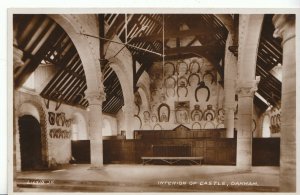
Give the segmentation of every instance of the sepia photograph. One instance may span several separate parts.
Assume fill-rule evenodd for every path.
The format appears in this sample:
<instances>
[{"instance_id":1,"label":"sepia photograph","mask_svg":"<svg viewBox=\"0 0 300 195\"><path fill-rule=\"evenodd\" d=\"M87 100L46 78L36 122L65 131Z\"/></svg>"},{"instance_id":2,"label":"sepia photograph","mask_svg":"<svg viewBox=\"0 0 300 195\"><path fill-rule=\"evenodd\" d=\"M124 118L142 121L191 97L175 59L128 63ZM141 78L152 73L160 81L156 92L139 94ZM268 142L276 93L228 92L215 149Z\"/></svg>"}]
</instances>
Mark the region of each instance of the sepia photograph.
<instances>
[{"instance_id":1,"label":"sepia photograph","mask_svg":"<svg viewBox=\"0 0 300 195\"><path fill-rule=\"evenodd\" d=\"M12 91L11 108L10 155L12 160L10 168L11 175L10 192L18 194L65 192L87 193L104 192L181 192L196 192L200 193L215 192L296 192L296 37L297 9L281 10L270 9L263 12L225 11L187 10L107 9L94 10L82 9L59 9L41 10L33 9L8 9L8 50Z\"/></svg>"}]
</instances>

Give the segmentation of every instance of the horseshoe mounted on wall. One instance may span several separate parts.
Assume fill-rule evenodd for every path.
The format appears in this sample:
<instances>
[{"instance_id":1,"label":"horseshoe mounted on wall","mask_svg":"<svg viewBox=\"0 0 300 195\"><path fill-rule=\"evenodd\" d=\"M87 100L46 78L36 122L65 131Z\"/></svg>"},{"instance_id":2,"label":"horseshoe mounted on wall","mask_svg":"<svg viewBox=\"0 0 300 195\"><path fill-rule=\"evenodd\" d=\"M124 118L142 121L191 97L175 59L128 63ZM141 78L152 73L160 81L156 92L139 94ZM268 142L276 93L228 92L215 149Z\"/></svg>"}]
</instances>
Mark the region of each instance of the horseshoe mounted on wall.
<instances>
[{"instance_id":1,"label":"horseshoe mounted on wall","mask_svg":"<svg viewBox=\"0 0 300 195\"><path fill-rule=\"evenodd\" d=\"M176 67L176 71L179 76L179 68L181 64L185 65L186 66L186 70L184 74L187 74L189 70L189 67L187 63L183 61L178 61Z\"/></svg>"},{"instance_id":2,"label":"horseshoe mounted on wall","mask_svg":"<svg viewBox=\"0 0 300 195\"><path fill-rule=\"evenodd\" d=\"M188 79L186 77L182 76L178 78L177 82L177 86L183 86L183 84L186 88L188 84Z\"/></svg>"},{"instance_id":3,"label":"horseshoe mounted on wall","mask_svg":"<svg viewBox=\"0 0 300 195\"><path fill-rule=\"evenodd\" d=\"M168 76L172 77L170 76L175 75L176 69L174 64L170 62L166 62L164 65L164 67L165 67L170 64L172 66L173 70L171 75Z\"/></svg>"},{"instance_id":4,"label":"horseshoe mounted on wall","mask_svg":"<svg viewBox=\"0 0 300 195\"><path fill-rule=\"evenodd\" d=\"M202 127L200 123L198 122L194 122L192 126L192 129L197 129L193 127L196 125L199 125L200 128L198 129L202 129Z\"/></svg>"},{"instance_id":5,"label":"horseshoe mounted on wall","mask_svg":"<svg viewBox=\"0 0 300 195\"><path fill-rule=\"evenodd\" d=\"M179 90L182 88L186 89L185 90L185 96L186 98L188 94L188 90L186 86L178 86L177 89L177 95L179 98Z\"/></svg>"},{"instance_id":6,"label":"horseshoe mounted on wall","mask_svg":"<svg viewBox=\"0 0 300 195\"><path fill-rule=\"evenodd\" d=\"M174 97L176 93L175 91L175 87L173 88L166 88L166 96L168 97L172 97L170 96ZM173 95L169 95L168 90L173 90Z\"/></svg>"},{"instance_id":7,"label":"horseshoe mounted on wall","mask_svg":"<svg viewBox=\"0 0 300 195\"><path fill-rule=\"evenodd\" d=\"M206 99L206 103L209 99L210 97L210 92L209 88L205 85L204 81L202 81L198 84L200 85L196 88L195 93L195 98L198 103L199 101L197 95L198 90L203 88L207 90L208 94Z\"/></svg>"},{"instance_id":8,"label":"horseshoe mounted on wall","mask_svg":"<svg viewBox=\"0 0 300 195\"><path fill-rule=\"evenodd\" d=\"M206 76L209 75L211 75L212 78L211 83L212 85L215 81L215 77L211 72L207 71L208 72L204 73L202 81L203 80L204 81Z\"/></svg>"},{"instance_id":9,"label":"horseshoe mounted on wall","mask_svg":"<svg viewBox=\"0 0 300 195\"><path fill-rule=\"evenodd\" d=\"M197 84L201 82L201 80L198 74L194 73L193 73L189 75L188 80L188 85L191 86L190 79L192 76L196 76L198 79L198 80Z\"/></svg>"},{"instance_id":10,"label":"horseshoe mounted on wall","mask_svg":"<svg viewBox=\"0 0 300 195\"><path fill-rule=\"evenodd\" d=\"M160 111L161 113L161 108L164 107L166 107L168 111L168 118L167 116L168 121L166 122L169 122L170 116L170 108L168 104L162 103L158 108L158 112L159 122L163 122L161 116Z\"/></svg>"},{"instance_id":11,"label":"horseshoe mounted on wall","mask_svg":"<svg viewBox=\"0 0 300 195\"><path fill-rule=\"evenodd\" d=\"M141 129L142 125L142 121L138 115L134 115L134 117L138 118L138 119L140 123L139 129Z\"/></svg>"},{"instance_id":12,"label":"horseshoe mounted on wall","mask_svg":"<svg viewBox=\"0 0 300 195\"><path fill-rule=\"evenodd\" d=\"M195 114L196 116L199 112L200 116L199 114L200 118L199 116L199 121L201 121L203 117L203 112L202 111L197 109L198 110L194 109L191 114L191 117L192 121L195 121Z\"/></svg>"},{"instance_id":13,"label":"horseshoe mounted on wall","mask_svg":"<svg viewBox=\"0 0 300 195\"><path fill-rule=\"evenodd\" d=\"M166 78L164 82L165 87L168 88L170 87L167 87L167 82L170 78L173 82L173 86L172 84L170 88L175 88L176 86L176 82L175 77L174 79L171 75L170 77Z\"/></svg>"},{"instance_id":14,"label":"horseshoe mounted on wall","mask_svg":"<svg viewBox=\"0 0 300 195\"><path fill-rule=\"evenodd\" d=\"M55 123L55 113L51 112L48 112L48 120L50 124L50 125L54 125Z\"/></svg>"},{"instance_id":15,"label":"horseshoe mounted on wall","mask_svg":"<svg viewBox=\"0 0 300 195\"><path fill-rule=\"evenodd\" d=\"M200 73L201 67L199 63L200 62L195 61L191 61L189 65L189 69L190 73L195 74L196 73ZM193 72L192 69L194 64L196 64L198 68L196 72Z\"/></svg>"}]
</instances>

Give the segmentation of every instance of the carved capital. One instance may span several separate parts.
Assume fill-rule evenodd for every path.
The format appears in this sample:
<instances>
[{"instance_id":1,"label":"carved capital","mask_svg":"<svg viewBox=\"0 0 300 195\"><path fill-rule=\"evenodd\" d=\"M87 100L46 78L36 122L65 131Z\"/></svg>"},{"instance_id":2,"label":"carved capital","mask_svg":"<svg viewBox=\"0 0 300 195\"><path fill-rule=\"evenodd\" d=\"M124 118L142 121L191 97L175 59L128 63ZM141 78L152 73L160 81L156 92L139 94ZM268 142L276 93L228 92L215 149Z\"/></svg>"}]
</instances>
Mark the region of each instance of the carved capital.
<instances>
[{"instance_id":1,"label":"carved capital","mask_svg":"<svg viewBox=\"0 0 300 195\"><path fill-rule=\"evenodd\" d=\"M257 77L256 80L250 81L238 81L237 83L237 87L236 91L240 98L241 97L253 97L258 88L258 84L260 80L260 77Z\"/></svg>"},{"instance_id":2,"label":"carved capital","mask_svg":"<svg viewBox=\"0 0 300 195\"><path fill-rule=\"evenodd\" d=\"M282 40L282 45L287 41L291 39L291 38L295 38L295 14L275 14L272 19L275 29L273 36L275 38L280 37L284 40Z\"/></svg>"},{"instance_id":3,"label":"carved capital","mask_svg":"<svg viewBox=\"0 0 300 195\"><path fill-rule=\"evenodd\" d=\"M106 100L106 96L104 92L105 91L100 91L102 92L85 92L86 97L87 101L88 99L89 105L102 105L102 102Z\"/></svg>"}]
</instances>

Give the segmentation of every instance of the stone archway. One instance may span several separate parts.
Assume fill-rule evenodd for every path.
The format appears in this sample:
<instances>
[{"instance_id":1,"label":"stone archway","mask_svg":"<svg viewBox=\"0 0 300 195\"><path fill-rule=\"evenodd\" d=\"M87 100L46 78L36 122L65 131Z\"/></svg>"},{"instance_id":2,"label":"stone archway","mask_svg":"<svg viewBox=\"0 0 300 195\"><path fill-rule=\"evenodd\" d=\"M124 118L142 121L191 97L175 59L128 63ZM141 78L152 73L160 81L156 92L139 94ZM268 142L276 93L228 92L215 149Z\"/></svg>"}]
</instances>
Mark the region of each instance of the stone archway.
<instances>
[{"instance_id":1,"label":"stone archway","mask_svg":"<svg viewBox=\"0 0 300 195\"><path fill-rule=\"evenodd\" d=\"M61 26L68 35L72 41L81 59L86 78L87 88L87 92L93 92L100 93L103 89L102 76L99 59L100 59L99 48L99 40L79 34L83 33L97 36L99 31L97 21L97 16L92 14L88 15L65 14L59 15L53 14L55 15L49 15L55 22Z\"/></svg>"},{"instance_id":2,"label":"stone archway","mask_svg":"<svg viewBox=\"0 0 300 195\"><path fill-rule=\"evenodd\" d=\"M47 123L46 114L42 105L38 102L31 100L30 101L26 101L17 106L18 110L16 110L15 121L16 125L15 126L17 130L16 131L15 141L16 149L16 171L21 171L21 157L20 132L20 128L19 119L25 116L31 116L39 123L40 129L41 152L41 165L45 167L48 167L49 157L48 153L48 149L47 128Z\"/></svg>"}]
</instances>

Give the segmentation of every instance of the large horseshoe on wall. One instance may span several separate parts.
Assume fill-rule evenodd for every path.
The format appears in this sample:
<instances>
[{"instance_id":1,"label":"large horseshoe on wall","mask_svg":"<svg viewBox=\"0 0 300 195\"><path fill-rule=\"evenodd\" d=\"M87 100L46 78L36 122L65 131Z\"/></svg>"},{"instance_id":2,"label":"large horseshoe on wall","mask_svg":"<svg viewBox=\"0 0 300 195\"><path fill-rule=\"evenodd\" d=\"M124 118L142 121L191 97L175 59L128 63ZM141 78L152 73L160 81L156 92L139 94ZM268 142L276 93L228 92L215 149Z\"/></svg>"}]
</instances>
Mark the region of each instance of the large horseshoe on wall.
<instances>
[{"instance_id":1,"label":"large horseshoe on wall","mask_svg":"<svg viewBox=\"0 0 300 195\"><path fill-rule=\"evenodd\" d=\"M199 101L197 95L198 90L202 88L205 88L208 92L207 99L206 97L206 102L209 100L210 96L210 92L209 88L205 85L204 81L200 82L200 85L196 88L195 93L195 98L198 103Z\"/></svg>"}]
</instances>

